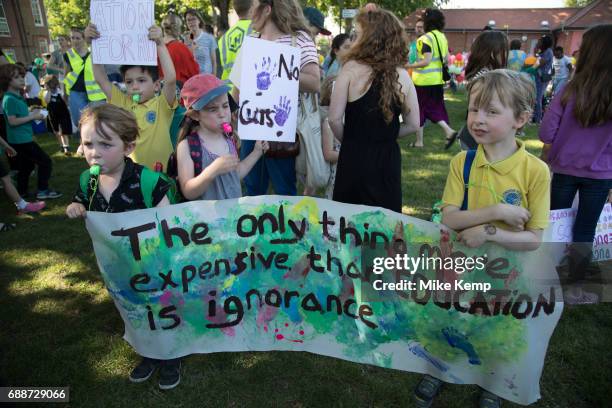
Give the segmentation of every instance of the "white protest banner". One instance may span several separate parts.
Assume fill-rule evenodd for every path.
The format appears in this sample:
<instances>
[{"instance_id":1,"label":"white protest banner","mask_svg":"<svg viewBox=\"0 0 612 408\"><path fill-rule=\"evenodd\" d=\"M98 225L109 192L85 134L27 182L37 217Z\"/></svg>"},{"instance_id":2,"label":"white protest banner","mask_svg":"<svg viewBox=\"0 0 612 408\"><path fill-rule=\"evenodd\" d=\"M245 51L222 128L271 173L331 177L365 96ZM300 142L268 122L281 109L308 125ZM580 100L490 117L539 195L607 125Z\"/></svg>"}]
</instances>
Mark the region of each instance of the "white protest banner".
<instances>
[{"instance_id":1,"label":"white protest banner","mask_svg":"<svg viewBox=\"0 0 612 408\"><path fill-rule=\"evenodd\" d=\"M283 142L291 142L295 141L298 107L298 95L300 60L300 49L298 48L269 41L248 37L241 48L242 58L240 78L240 104L238 130L241 139L248 140L263 140Z\"/></svg>"},{"instance_id":2,"label":"white protest banner","mask_svg":"<svg viewBox=\"0 0 612 408\"><path fill-rule=\"evenodd\" d=\"M436 224L376 207L345 204L311 197L262 196L220 201L195 201L171 206L119 213L88 212L86 222L104 282L125 323L125 338L141 356L164 359L199 353L278 350L304 351L382 367L430 374L450 383L478 385L506 399L521 404L531 404L539 398L539 384L549 340L563 310L561 292L555 267L560 258L549 252L551 246L543 245L535 252L514 252L490 243L474 250L460 245L454 233ZM412 269L386 265L401 253L411 261ZM386 272L374 269L384 263Z\"/></svg>"},{"instance_id":3,"label":"white protest banner","mask_svg":"<svg viewBox=\"0 0 612 408\"><path fill-rule=\"evenodd\" d=\"M93 63L99 64L122 65L157 65L156 44L148 39L148 30L154 23L154 0L91 0L90 11L91 22L95 24L101 36L92 42L92 53Z\"/></svg>"}]
</instances>

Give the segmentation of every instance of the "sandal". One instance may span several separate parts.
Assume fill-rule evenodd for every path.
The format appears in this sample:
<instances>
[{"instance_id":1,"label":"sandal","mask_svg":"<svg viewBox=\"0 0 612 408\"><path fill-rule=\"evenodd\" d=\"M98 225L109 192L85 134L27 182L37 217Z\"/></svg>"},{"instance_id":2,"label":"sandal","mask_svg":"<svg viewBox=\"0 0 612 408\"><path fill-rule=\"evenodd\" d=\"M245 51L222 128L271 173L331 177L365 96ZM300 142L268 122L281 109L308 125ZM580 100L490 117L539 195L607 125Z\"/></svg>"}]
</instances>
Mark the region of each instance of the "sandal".
<instances>
[{"instance_id":1,"label":"sandal","mask_svg":"<svg viewBox=\"0 0 612 408\"><path fill-rule=\"evenodd\" d=\"M8 223L0 223L0 232L4 232L8 231L13 230L16 228L16 224Z\"/></svg>"},{"instance_id":2,"label":"sandal","mask_svg":"<svg viewBox=\"0 0 612 408\"><path fill-rule=\"evenodd\" d=\"M416 402L416 407L421 408L429 408L432 404L435 397L439 392L439 391L442 386L443 382L436 378L429 375L425 375L420 381L415 389L414 394Z\"/></svg>"},{"instance_id":3,"label":"sandal","mask_svg":"<svg viewBox=\"0 0 612 408\"><path fill-rule=\"evenodd\" d=\"M444 150L448 150L455 142L457 138L458 134L458 132L454 132L451 136L451 137L446 139L446 143L444 147Z\"/></svg>"},{"instance_id":4,"label":"sandal","mask_svg":"<svg viewBox=\"0 0 612 408\"><path fill-rule=\"evenodd\" d=\"M501 408L502 401L500 397L488 391L483 390L480 396L479 403L479 408Z\"/></svg>"}]
</instances>

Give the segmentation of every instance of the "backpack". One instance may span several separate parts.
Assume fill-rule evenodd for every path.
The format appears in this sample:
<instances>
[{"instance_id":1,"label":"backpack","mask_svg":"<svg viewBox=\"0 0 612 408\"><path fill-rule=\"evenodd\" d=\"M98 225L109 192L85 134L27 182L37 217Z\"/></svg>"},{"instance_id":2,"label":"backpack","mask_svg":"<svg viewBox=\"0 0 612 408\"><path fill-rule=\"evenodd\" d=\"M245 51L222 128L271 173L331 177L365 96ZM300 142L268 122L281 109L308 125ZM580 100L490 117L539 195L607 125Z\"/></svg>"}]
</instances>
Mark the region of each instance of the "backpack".
<instances>
[{"instance_id":1,"label":"backpack","mask_svg":"<svg viewBox=\"0 0 612 408\"><path fill-rule=\"evenodd\" d=\"M178 202L176 185L172 179L165 175L165 174L153 171L143 166L140 175L140 183L143 200L147 208L153 208L153 201L152 193L160 178L169 183L170 187L166 194L171 204L175 204ZM88 169L81 173L80 178L80 187L82 192L87 196L89 188L93 188L94 179L90 174L90 170ZM88 200L91 201L91 197L88 196Z\"/></svg>"}]
</instances>

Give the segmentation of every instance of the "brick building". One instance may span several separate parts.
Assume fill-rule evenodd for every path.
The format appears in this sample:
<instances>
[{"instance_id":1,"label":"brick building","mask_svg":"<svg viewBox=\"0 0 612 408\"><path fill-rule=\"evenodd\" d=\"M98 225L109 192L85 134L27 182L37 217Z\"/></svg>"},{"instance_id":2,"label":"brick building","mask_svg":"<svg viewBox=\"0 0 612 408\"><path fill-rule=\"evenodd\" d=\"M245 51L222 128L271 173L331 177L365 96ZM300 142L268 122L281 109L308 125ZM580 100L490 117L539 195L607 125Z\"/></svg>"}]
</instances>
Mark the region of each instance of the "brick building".
<instances>
[{"instance_id":1,"label":"brick building","mask_svg":"<svg viewBox=\"0 0 612 408\"><path fill-rule=\"evenodd\" d=\"M444 32L449 42L449 48L454 52L469 51L472 43L486 25L492 26L497 30L505 32L510 40L519 39L523 44L522 50L531 53L535 47L538 40L544 34L552 35L557 45L563 46L567 55L578 49L584 32L591 26L598 23L612 23L612 0L598 0L582 8L495 9L454 9L442 10L445 16L446 24ZM419 9L403 19L408 29L413 31L416 20L422 13L424 9ZM411 41L415 39L415 33L411 33Z\"/></svg>"},{"instance_id":2,"label":"brick building","mask_svg":"<svg viewBox=\"0 0 612 408\"><path fill-rule=\"evenodd\" d=\"M49 32L43 0L0 0L0 48L17 60L27 64L32 62L34 58L42 53L49 52Z\"/></svg>"}]
</instances>

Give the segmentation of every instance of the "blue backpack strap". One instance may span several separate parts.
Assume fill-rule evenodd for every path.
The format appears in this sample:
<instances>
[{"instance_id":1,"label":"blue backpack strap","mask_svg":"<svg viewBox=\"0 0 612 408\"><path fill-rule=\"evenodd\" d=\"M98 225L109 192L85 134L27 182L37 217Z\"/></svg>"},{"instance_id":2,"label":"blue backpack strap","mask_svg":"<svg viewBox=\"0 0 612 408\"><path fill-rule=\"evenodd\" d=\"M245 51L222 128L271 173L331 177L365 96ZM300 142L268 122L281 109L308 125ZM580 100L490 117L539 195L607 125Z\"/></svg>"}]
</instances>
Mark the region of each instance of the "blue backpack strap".
<instances>
[{"instance_id":1,"label":"blue backpack strap","mask_svg":"<svg viewBox=\"0 0 612 408\"><path fill-rule=\"evenodd\" d=\"M466 154L463 171L464 189L464 195L462 204L461 209L463 211L467 210L468 206L468 187L471 169L477 150L468 150Z\"/></svg>"},{"instance_id":2,"label":"blue backpack strap","mask_svg":"<svg viewBox=\"0 0 612 408\"><path fill-rule=\"evenodd\" d=\"M194 177L198 176L202 171L202 152L200 139L197 133L193 133L187 136L188 147L189 145L190 156L194 164Z\"/></svg>"}]
</instances>

